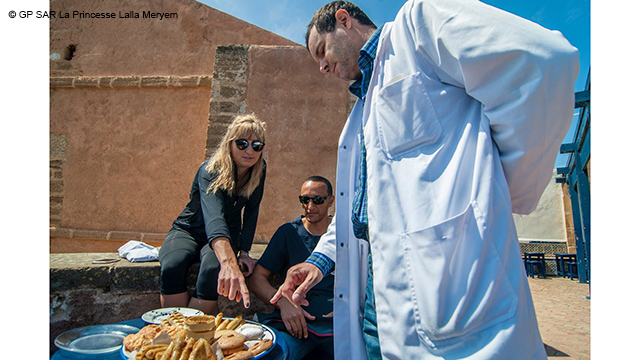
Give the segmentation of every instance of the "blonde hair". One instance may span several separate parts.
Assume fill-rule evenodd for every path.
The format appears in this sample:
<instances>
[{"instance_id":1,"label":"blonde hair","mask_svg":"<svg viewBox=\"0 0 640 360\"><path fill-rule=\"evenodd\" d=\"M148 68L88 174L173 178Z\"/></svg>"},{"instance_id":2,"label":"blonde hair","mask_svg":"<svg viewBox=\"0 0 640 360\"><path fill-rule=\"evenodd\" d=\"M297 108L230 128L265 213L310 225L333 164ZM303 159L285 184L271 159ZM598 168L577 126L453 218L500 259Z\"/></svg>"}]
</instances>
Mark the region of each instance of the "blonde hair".
<instances>
[{"instance_id":1,"label":"blonde hair","mask_svg":"<svg viewBox=\"0 0 640 360\"><path fill-rule=\"evenodd\" d=\"M235 140L243 138L248 139L253 135L260 141L265 142L265 130L266 124L258 119L254 114L248 114L237 116L228 127L227 131L219 145L217 150L209 160L206 169L209 173L217 172L217 176L206 191L214 193L220 190L232 196L236 186L236 167L231 154L231 148L232 144ZM248 198L259 185L263 175L264 168L263 157L263 153L260 152L259 158L255 165L250 169L251 172L249 181L242 188L239 195Z\"/></svg>"}]
</instances>

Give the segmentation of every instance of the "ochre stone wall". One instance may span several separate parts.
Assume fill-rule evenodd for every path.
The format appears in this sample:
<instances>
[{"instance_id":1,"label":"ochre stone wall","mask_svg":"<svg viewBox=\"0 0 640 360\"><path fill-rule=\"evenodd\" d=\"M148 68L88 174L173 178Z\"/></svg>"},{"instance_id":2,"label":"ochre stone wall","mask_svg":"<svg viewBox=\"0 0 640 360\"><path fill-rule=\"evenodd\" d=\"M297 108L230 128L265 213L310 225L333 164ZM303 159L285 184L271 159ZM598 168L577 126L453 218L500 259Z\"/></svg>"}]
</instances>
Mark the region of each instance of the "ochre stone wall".
<instances>
[{"instance_id":1,"label":"ochre stone wall","mask_svg":"<svg viewBox=\"0 0 640 360\"><path fill-rule=\"evenodd\" d=\"M110 252L133 238L159 247L175 218L187 202L192 179L198 166L209 156L234 115L252 111L268 124L265 157L269 163L267 185L255 241L265 244L281 223L292 220L301 213L296 198L302 179L318 173L334 181L337 142L342 126L353 103L345 83L322 75L304 47L191 0L157 1L125 1L111 6L100 1L52 0L51 11L157 11L178 13L178 19L51 19L50 131L51 135L50 182L50 252Z\"/></svg>"},{"instance_id":2,"label":"ochre stone wall","mask_svg":"<svg viewBox=\"0 0 640 360\"><path fill-rule=\"evenodd\" d=\"M50 55L61 59L51 62L51 75L112 75L127 76L153 75L174 76L211 75L213 71L213 56L217 45L232 44L295 45L291 41L193 0L128 0L114 1L92 0L50 0L50 10L70 14L69 18L51 18L50 23L51 34ZM177 14L177 18L154 19L134 18L120 18L120 13L124 15L132 12L142 17L145 11ZM73 17L73 12L116 13L116 18L100 18L96 19ZM64 60L73 52L72 60Z\"/></svg>"}]
</instances>

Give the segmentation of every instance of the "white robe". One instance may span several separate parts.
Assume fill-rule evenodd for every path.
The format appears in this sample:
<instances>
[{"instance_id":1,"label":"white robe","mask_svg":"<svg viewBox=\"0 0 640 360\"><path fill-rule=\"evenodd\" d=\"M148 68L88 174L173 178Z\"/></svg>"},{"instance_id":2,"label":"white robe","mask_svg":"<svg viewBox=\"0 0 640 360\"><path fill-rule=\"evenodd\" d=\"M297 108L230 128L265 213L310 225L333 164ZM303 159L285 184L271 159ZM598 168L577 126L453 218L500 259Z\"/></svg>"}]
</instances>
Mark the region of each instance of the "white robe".
<instances>
[{"instance_id":1,"label":"white robe","mask_svg":"<svg viewBox=\"0 0 640 360\"><path fill-rule=\"evenodd\" d=\"M578 53L561 34L474 0L410 0L404 5L393 22L383 25L366 102L357 101L340 137L336 185L336 214L328 231L315 249L336 261L334 313L335 354L337 359L367 359L361 334L368 252L372 252L377 320L382 356L389 359L490 358L546 359L520 254L512 212L528 213L534 210L551 174L559 146L570 125L574 106L574 84L578 70ZM350 219L360 160L358 136L363 126L366 150L370 244L354 238Z\"/></svg>"}]
</instances>

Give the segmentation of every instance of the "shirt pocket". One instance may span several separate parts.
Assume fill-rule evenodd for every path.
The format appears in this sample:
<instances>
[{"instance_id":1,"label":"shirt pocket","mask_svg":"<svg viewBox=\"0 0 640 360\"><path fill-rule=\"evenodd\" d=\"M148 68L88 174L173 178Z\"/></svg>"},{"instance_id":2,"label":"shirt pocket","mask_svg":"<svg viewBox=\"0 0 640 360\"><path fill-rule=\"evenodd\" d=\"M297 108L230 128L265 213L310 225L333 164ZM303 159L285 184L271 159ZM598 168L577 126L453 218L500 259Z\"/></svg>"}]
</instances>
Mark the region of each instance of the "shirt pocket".
<instances>
[{"instance_id":1,"label":"shirt pocket","mask_svg":"<svg viewBox=\"0 0 640 360\"><path fill-rule=\"evenodd\" d=\"M429 228L401 235L400 241L403 251L404 265L407 271L416 327L421 341L434 348L450 344L489 327L512 318L515 314L517 297L506 276L504 265L486 229L486 222L476 203L472 202L462 214Z\"/></svg>"},{"instance_id":2,"label":"shirt pocket","mask_svg":"<svg viewBox=\"0 0 640 360\"><path fill-rule=\"evenodd\" d=\"M377 121L377 129L382 149L389 159L394 159L407 152L419 147L429 145L438 141L442 132L442 128L426 89L426 79L422 73L418 72L394 81L381 89L376 98L375 114Z\"/></svg>"}]
</instances>

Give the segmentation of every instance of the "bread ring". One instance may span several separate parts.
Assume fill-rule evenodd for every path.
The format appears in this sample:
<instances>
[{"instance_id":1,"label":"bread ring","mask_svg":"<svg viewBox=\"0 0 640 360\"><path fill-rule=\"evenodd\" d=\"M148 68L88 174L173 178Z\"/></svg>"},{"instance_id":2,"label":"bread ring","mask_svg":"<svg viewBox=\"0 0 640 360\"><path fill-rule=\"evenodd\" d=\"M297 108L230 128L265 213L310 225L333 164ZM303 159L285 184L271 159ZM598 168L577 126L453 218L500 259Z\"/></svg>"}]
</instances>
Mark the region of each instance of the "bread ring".
<instances>
[{"instance_id":1,"label":"bread ring","mask_svg":"<svg viewBox=\"0 0 640 360\"><path fill-rule=\"evenodd\" d=\"M240 346L244 346L244 342L246 341L246 337L243 335L233 330L219 330L221 331L216 331L215 338L220 346L221 350L236 348Z\"/></svg>"},{"instance_id":2,"label":"bread ring","mask_svg":"<svg viewBox=\"0 0 640 360\"><path fill-rule=\"evenodd\" d=\"M212 330L215 326L215 317L208 315L203 315L201 316L195 316L187 317L184 322L185 329L188 331L197 332L201 332L208 331Z\"/></svg>"},{"instance_id":3,"label":"bread ring","mask_svg":"<svg viewBox=\"0 0 640 360\"><path fill-rule=\"evenodd\" d=\"M198 331L200 332L192 331L187 331L186 336L188 338L192 338L196 340L202 338L207 340L211 340L214 336L216 331L213 329L211 330L207 331Z\"/></svg>"}]
</instances>

